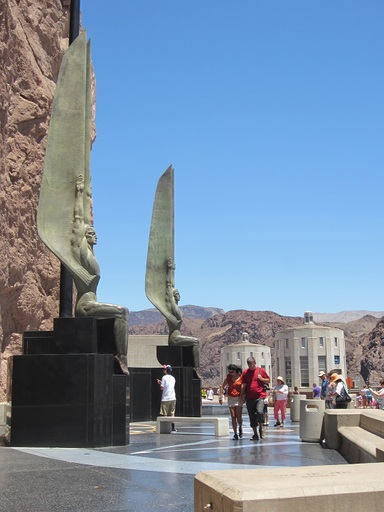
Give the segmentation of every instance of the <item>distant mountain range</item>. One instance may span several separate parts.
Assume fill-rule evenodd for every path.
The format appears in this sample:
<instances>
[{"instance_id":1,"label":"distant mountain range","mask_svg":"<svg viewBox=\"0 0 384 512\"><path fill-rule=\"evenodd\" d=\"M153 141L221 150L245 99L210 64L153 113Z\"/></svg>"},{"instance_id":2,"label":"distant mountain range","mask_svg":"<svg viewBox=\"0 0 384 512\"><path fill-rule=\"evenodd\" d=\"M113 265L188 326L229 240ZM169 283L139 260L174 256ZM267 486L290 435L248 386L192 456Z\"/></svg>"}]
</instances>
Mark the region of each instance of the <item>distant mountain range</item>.
<instances>
[{"instance_id":1,"label":"distant mountain range","mask_svg":"<svg viewBox=\"0 0 384 512\"><path fill-rule=\"evenodd\" d=\"M156 308L148 309L129 313L129 326L142 325L157 324L163 321L163 317ZM224 314L224 310L217 308L203 307L191 305L184 306L180 306L184 317L195 319L199 319L203 320L211 317L217 314Z\"/></svg>"},{"instance_id":2,"label":"distant mountain range","mask_svg":"<svg viewBox=\"0 0 384 512\"><path fill-rule=\"evenodd\" d=\"M315 323L329 322L346 323L354 321L368 315L377 318L382 318L384 315L384 311L355 310L357 311L343 311L336 313L313 313ZM131 312L129 314L129 325L131 326L157 324L163 322L163 316L154 308L144 310ZM183 316L192 319L199 319L203 320L214 316L217 314L226 314L223 309L211 307L203 307L191 305L187 305L180 308L182 310Z\"/></svg>"},{"instance_id":3,"label":"distant mountain range","mask_svg":"<svg viewBox=\"0 0 384 512\"><path fill-rule=\"evenodd\" d=\"M314 321L318 323L325 322L341 322L346 323L357 320L364 317L368 315L377 318L382 318L384 315L384 311L374 312L376 311L360 310L354 311L344 311L336 313L313 313Z\"/></svg>"},{"instance_id":4,"label":"distant mountain range","mask_svg":"<svg viewBox=\"0 0 384 512\"><path fill-rule=\"evenodd\" d=\"M303 316L292 317L284 316L268 311L257 311L237 310L226 312L218 308L207 308L189 305L181 307L184 317L182 328L182 334L198 337L201 342L201 371L204 386L215 386L219 384L220 353L222 347L239 341L243 332L247 332L251 342L269 346L272 350L272 365L274 365L274 341L276 332L303 324ZM354 378L361 375L363 379L372 383L378 383L384 376L384 317L384 312L380 312L359 310L360 311L344 311L337 313L314 313L315 323L334 326L343 330L345 337L348 375ZM164 318L155 308L142 311L130 312L129 334L168 334L168 329Z\"/></svg>"}]
</instances>

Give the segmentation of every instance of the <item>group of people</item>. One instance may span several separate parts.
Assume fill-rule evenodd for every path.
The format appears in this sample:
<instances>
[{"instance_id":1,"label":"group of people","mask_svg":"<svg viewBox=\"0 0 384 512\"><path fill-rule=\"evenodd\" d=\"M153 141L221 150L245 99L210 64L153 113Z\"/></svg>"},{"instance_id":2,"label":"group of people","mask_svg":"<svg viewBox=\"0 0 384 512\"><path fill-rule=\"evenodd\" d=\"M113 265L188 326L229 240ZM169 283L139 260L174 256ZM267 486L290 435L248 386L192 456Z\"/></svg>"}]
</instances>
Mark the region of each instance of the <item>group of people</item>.
<instances>
[{"instance_id":1,"label":"group of people","mask_svg":"<svg viewBox=\"0 0 384 512\"><path fill-rule=\"evenodd\" d=\"M351 401L347 384L344 377L335 370L331 370L328 374L322 371L318 374L321 380L320 391L320 395L315 397L315 392L313 395L314 398L320 398L325 400L325 409L346 409Z\"/></svg>"},{"instance_id":2,"label":"group of people","mask_svg":"<svg viewBox=\"0 0 384 512\"><path fill-rule=\"evenodd\" d=\"M366 408L376 408L384 410L384 379L380 381L381 388L378 390L372 389L367 383L364 387L360 392L360 395L357 397L356 402L357 407Z\"/></svg>"},{"instance_id":3,"label":"group of people","mask_svg":"<svg viewBox=\"0 0 384 512\"><path fill-rule=\"evenodd\" d=\"M273 405L274 409L275 427L283 427L286 416L286 406L289 393L289 389L282 376L277 377L275 387L269 388L270 378L265 369L257 366L254 357L248 357L247 362L248 369L243 370L235 364L228 365L228 373L223 382L219 402L223 404L223 389L226 393L234 435L232 439L237 440L243 438L243 427L242 410L245 401L253 434L250 440L255 441L265 438L265 431L263 427L269 425L268 418L268 405ZM321 381L320 387L314 384L313 397L325 400L325 408L346 409L351 399L346 381L343 376L335 370L331 370L328 374L322 371L318 374ZM164 377L157 380L162 392L160 415L169 416L174 416L176 403L175 382L170 365L165 365L163 369ZM376 391L366 386L366 391L376 398L379 408L384 410L384 378L380 383L381 389ZM292 394L300 393L296 386Z\"/></svg>"},{"instance_id":4,"label":"group of people","mask_svg":"<svg viewBox=\"0 0 384 512\"><path fill-rule=\"evenodd\" d=\"M336 370L332 370L327 374L324 372L320 372L319 376L321 380L321 398L325 400L325 407L328 409L346 409L351 399L346 381L343 376L339 374ZM370 406L373 400L373 397L375 397L378 409L384 409L384 379L380 381L381 390L374 390L366 385L360 393L363 407Z\"/></svg>"},{"instance_id":5,"label":"group of people","mask_svg":"<svg viewBox=\"0 0 384 512\"><path fill-rule=\"evenodd\" d=\"M246 405L251 427L253 431L251 439L253 441L265 438L265 431L264 426L269 425L268 418L268 408L271 398L274 404L274 416L276 421L275 426L283 427L286 416L286 406L289 390L282 376L277 377L277 383L271 391L270 386L270 378L265 369L257 366L254 358L250 356L247 360L248 369L243 370L234 364L228 365L228 373L222 385L221 389L226 391L234 435L232 439L237 440L243 438L243 428L242 413L244 401ZM219 402L223 403L223 395L220 395Z\"/></svg>"},{"instance_id":6,"label":"group of people","mask_svg":"<svg viewBox=\"0 0 384 512\"><path fill-rule=\"evenodd\" d=\"M221 389L226 391L234 435L232 439L237 440L243 436L242 408L245 401L253 433L251 440L256 441L265 437L265 431L263 427L269 423L267 413L270 378L265 369L257 366L254 358L250 356L247 360L248 368L243 371L237 366L231 363L228 367L228 372ZM160 416L174 416L176 404L175 385L175 379L172 375L172 367L164 364L162 380L156 379L162 392L160 411ZM276 385L271 392L274 399L274 409L276 422L275 426L284 426L286 403L288 395L288 387L285 383L283 377L279 376ZM219 398L220 403L224 402L222 393ZM175 430L174 423L171 430ZM281 422L279 418L279 411L281 416Z\"/></svg>"}]
</instances>

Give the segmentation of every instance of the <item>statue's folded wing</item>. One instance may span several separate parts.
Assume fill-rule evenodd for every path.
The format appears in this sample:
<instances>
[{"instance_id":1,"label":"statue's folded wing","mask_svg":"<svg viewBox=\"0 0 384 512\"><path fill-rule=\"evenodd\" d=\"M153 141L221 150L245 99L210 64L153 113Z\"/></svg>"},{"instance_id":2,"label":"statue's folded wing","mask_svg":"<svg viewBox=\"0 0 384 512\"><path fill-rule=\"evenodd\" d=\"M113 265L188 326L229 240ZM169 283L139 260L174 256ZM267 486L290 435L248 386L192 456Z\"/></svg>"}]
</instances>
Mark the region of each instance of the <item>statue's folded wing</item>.
<instances>
[{"instance_id":1,"label":"statue's folded wing","mask_svg":"<svg viewBox=\"0 0 384 512\"><path fill-rule=\"evenodd\" d=\"M174 286L174 177L174 171L171 165L160 178L157 186L153 209L149 241L146 268L145 290L147 297L150 301L165 317L173 322L176 320L173 315L169 305L169 301L166 300L167 286Z\"/></svg>"},{"instance_id":2,"label":"statue's folded wing","mask_svg":"<svg viewBox=\"0 0 384 512\"><path fill-rule=\"evenodd\" d=\"M70 46L64 55L60 69L52 110L38 206L37 225L39 236L45 244L61 261L76 278L89 285L94 278L81 266L71 246L77 176L84 175L84 221L87 225L91 221L90 178L91 115L91 99L90 46L86 39L86 33L82 32Z\"/></svg>"}]
</instances>

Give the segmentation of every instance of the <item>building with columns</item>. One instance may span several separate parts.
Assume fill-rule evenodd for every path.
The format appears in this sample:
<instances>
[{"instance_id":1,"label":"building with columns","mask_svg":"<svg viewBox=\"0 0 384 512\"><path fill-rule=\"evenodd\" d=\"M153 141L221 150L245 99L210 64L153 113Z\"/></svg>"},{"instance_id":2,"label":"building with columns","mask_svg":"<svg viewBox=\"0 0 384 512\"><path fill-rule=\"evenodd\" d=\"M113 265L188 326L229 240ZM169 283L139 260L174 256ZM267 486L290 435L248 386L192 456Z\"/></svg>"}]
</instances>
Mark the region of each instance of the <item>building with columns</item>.
<instances>
[{"instance_id":1,"label":"building with columns","mask_svg":"<svg viewBox=\"0 0 384 512\"><path fill-rule=\"evenodd\" d=\"M272 383L271 366L271 350L269 346L252 343L250 343L248 333L244 332L241 339L238 343L231 344L226 346L221 349L220 364L220 371L221 385L227 374L227 368L229 364L234 364L238 366L243 370L247 368L247 359L251 356L255 358L257 366L264 368L270 377Z\"/></svg>"},{"instance_id":2,"label":"building with columns","mask_svg":"<svg viewBox=\"0 0 384 512\"><path fill-rule=\"evenodd\" d=\"M313 383L319 383L319 372L327 372L332 369L338 369L346 378L346 357L344 333L341 329L314 324L312 312L307 311L304 315L304 324L278 332L275 338L276 374L284 376L289 387L295 386L304 391L312 388Z\"/></svg>"}]
</instances>

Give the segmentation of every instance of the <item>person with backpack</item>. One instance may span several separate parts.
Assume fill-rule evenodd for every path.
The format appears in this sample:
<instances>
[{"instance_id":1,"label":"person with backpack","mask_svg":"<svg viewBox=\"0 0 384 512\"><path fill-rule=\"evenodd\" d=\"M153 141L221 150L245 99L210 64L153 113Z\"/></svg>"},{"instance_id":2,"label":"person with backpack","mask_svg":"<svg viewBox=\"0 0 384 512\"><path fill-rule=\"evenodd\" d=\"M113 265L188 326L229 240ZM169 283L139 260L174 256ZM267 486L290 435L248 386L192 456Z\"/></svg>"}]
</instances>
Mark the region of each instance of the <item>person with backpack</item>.
<instances>
[{"instance_id":1,"label":"person with backpack","mask_svg":"<svg viewBox=\"0 0 384 512\"><path fill-rule=\"evenodd\" d=\"M346 384L344 379L341 374L336 373L332 373L329 379L331 384L335 386L331 396L333 396L335 400L335 409L347 409L348 405L351 401Z\"/></svg>"},{"instance_id":2,"label":"person with backpack","mask_svg":"<svg viewBox=\"0 0 384 512\"><path fill-rule=\"evenodd\" d=\"M263 368L257 367L254 357L248 357L247 362L248 368L243 372L242 377L241 397L245 397L248 414L253 432L252 441L256 441L265 437L265 431L263 430L264 420L264 399L267 397L266 388L270 382L270 377ZM257 427L259 427L259 431L258 433Z\"/></svg>"}]
</instances>

